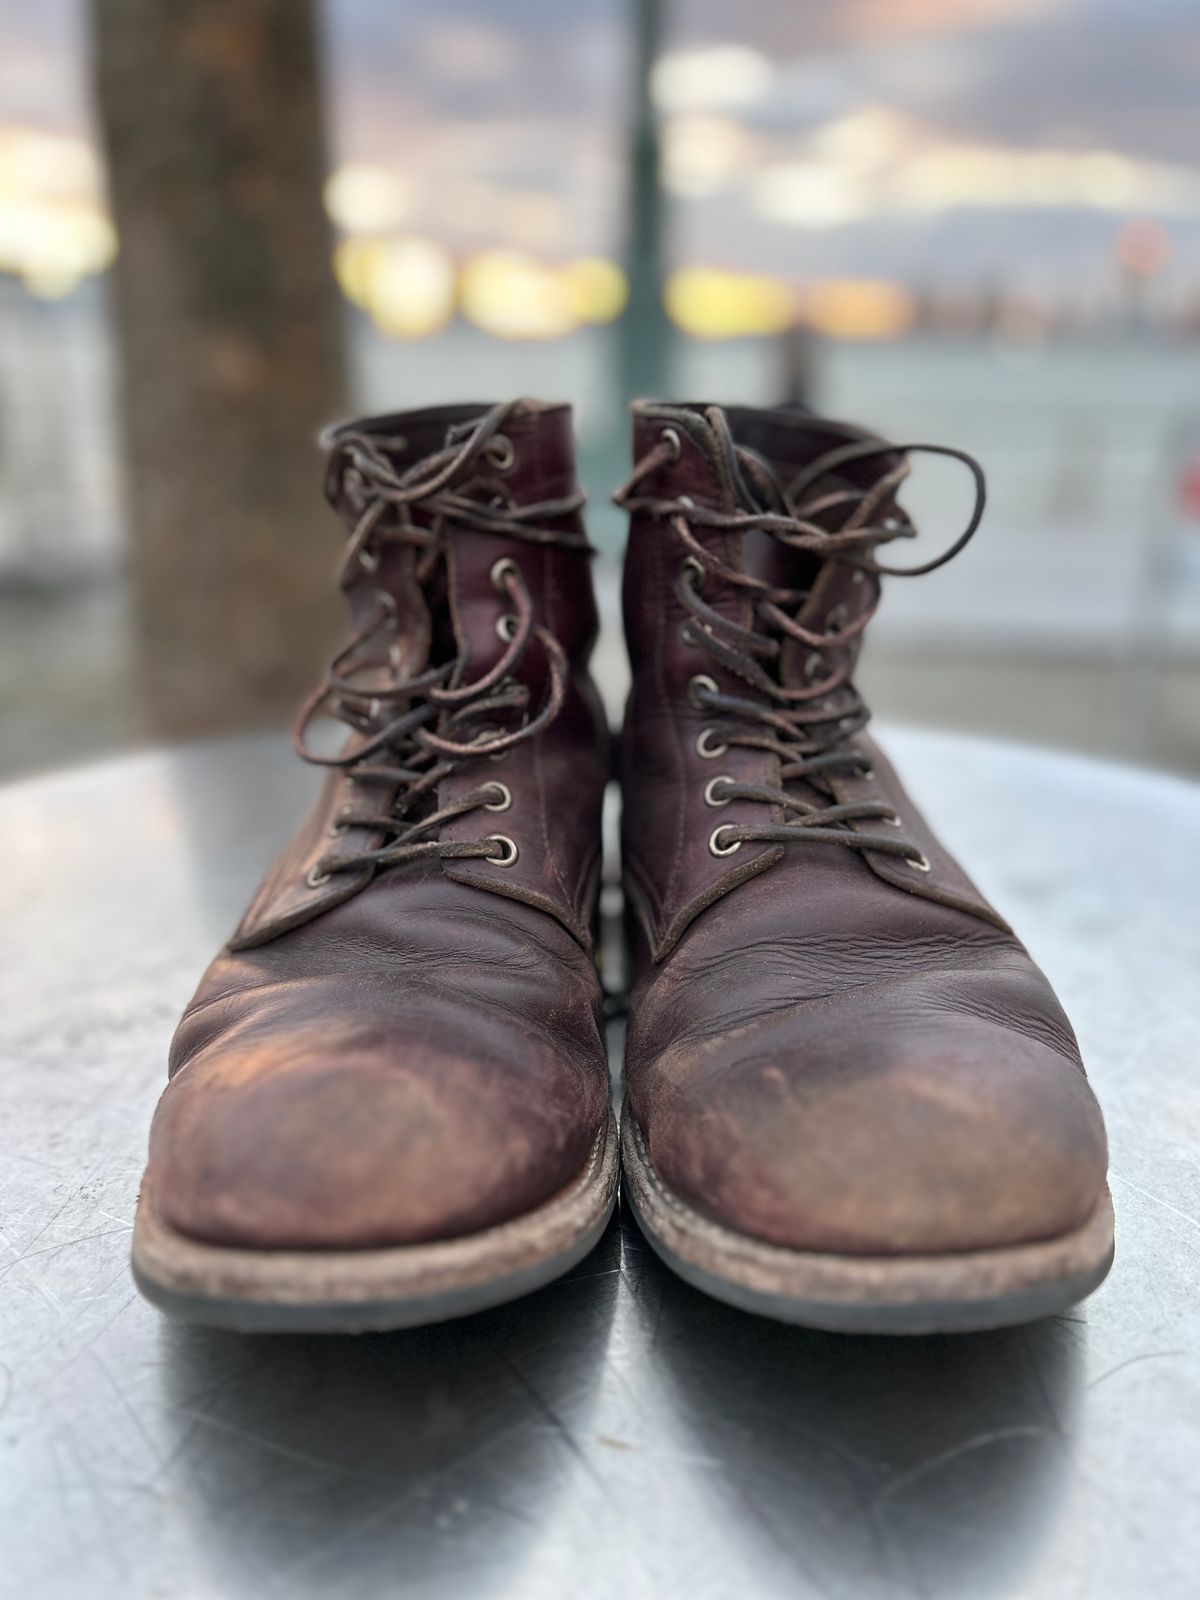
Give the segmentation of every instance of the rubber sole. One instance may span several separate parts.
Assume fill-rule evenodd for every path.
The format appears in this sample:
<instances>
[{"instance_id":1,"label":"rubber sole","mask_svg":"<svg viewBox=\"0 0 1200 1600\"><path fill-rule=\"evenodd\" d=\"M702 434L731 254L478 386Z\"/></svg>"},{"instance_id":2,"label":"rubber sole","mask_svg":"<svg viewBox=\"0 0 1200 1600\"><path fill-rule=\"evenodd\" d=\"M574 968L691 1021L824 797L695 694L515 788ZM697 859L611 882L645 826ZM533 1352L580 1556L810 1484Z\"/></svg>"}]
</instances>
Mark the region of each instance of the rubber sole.
<instances>
[{"instance_id":1,"label":"rubber sole","mask_svg":"<svg viewBox=\"0 0 1200 1600\"><path fill-rule=\"evenodd\" d=\"M1094 1291L1106 1277L1115 1253L1112 1200L1107 1191L1087 1222L1067 1236L1025 1245L953 1254L898 1257L876 1257L796 1251L768 1244L724 1227L699 1214L663 1183L650 1161L634 1117L627 1110L622 1120L623 1192L647 1241L667 1266L695 1288L740 1309L796 1325L833 1332L903 1335L978 1331L1015 1325L1064 1311Z\"/></svg>"},{"instance_id":2,"label":"rubber sole","mask_svg":"<svg viewBox=\"0 0 1200 1600\"><path fill-rule=\"evenodd\" d=\"M446 1241L399 1247L343 1251L272 1251L205 1244L182 1235L158 1218L144 1196L139 1199L132 1241L132 1274L141 1293L162 1311L181 1320L245 1332L284 1333L353 1333L414 1327L470 1315L538 1290L572 1268L598 1243L615 1208L619 1164L616 1123L612 1113L578 1177L535 1211L482 1232Z\"/></svg>"}]
</instances>

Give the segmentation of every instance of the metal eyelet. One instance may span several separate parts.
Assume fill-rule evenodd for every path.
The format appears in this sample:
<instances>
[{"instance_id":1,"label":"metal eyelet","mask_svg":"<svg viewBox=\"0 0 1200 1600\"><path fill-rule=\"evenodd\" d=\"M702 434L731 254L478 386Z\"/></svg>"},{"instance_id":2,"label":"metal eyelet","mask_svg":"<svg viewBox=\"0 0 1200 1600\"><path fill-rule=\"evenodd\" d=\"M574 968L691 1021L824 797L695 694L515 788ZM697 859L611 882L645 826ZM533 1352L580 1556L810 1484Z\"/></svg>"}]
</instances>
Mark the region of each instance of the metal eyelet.
<instances>
[{"instance_id":1,"label":"metal eyelet","mask_svg":"<svg viewBox=\"0 0 1200 1600\"><path fill-rule=\"evenodd\" d=\"M498 637L504 642L511 642L516 636L519 626L519 619L513 614L503 614L496 620L495 629Z\"/></svg>"},{"instance_id":2,"label":"metal eyelet","mask_svg":"<svg viewBox=\"0 0 1200 1600\"><path fill-rule=\"evenodd\" d=\"M347 821L335 818L328 826L327 831L328 835L335 838L343 835L348 829L350 825Z\"/></svg>"},{"instance_id":3,"label":"metal eyelet","mask_svg":"<svg viewBox=\"0 0 1200 1600\"><path fill-rule=\"evenodd\" d=\"M811 681L819 676L825 665L823 654L816 650L811 650L806 658L804 669L806 678Z\"/></svg>"},{"instance_id":4,"label":"metal eyelet","mask_svg":"<svg viewBox=\"0 0 1200 1600\"><path fill-rule=\"evenodd\" d=\"M733 797L729 796L723 799L716 798L714 792L715 786L719 784L732 784L736 781L728 774L719 774L708 781L704 789L704 799L706 804L711 807L722 807L730 804Z\"/></svg>"},{"instance_id":5,"label":"metal eyelet","mask_svg":"<svg viewBox=\"0 0 1200 1600\"><path fill-rule=\"evenodd\" d=\"M902 820L897 813L892 813L879 819L884 825L899 828L903 826Z\"/></svg>"},{"instance_id":6,"label":"metal eyelet","mask_svg":"<svg viewBox=\"0 0 1200 1600\"><path fill-rule=\"evenodd\" d=\"M490 570L490 579L494 588L499 592L506 593L505 579L511 576L515 577L519 576L519 569L516 562L512 558L504 557L498 559L492 566Z\"/></svg>"},{"instance_id":7,"label":"metal eyelet","mask_svg":"<svg viewBox=\"0 0 1200 1600\"><path fill-rule=\"evenodd\" d=\"M727 744L710 744L710 740L714 734L714 730L710 727L702 730L695 742L696 753L703 759L707 760L716 759L725 754L729 748Z\"/></svg>"},{"instance_id":8,"label":"metal eyelet","mask_svg":"<svg viewBox=\"0 0 1200 1600\"><path fill-rule=\"evenodd\" d=\"M696 691L702 688L707 690L712 694L717 694L719 691L717 683L710 676L703 674L696 674L690 680L688 686L688 701L696 710L702 710L706 708L698 701Z\"/></svg>"},{"instance_id":9,"label":"metal eyelet","mask_svg":"<svg viewBox=\"0 0 1200 1600\"><path fill-rule=\"evenodd\" d=\"M851 578L852 585L856 587L860 586L864 583L866 575L862 569L856 568L853 572Z\"/></svg>"},{"instance_id":10,"label":"metal eyelet","mask_svg":"<svg viewBox=\"0 0 1200 1600\"><path fill-rule=\"evenodd\" d=\"M500 798L494 802L484 802L484 809L496 812L502 812L511 808L513 801L511 790L502 782L495 780L489 780L485 787L497 792Z\"/></svg>"},{"instance_id":11,"label":"metal eyelet","mask_svg":"<svg viewBox=\"0 0 1200 1600\"><path fill-rule=\"evenodd\" d=\"M330 881L332 874L328 872L323 873L318 870L319 863L311 867L306 877L305 882L310 889L318 889Z\"/></svg>"},{"instance_id":12,"label":"metal eyelet","mask_svg":"<svg viewBox=\"0 0 1200 1600\"><path fill-rule=\"evenodd\" d=\"M488 836L489 840L501 846L504 853L500 856L489 855L486 859L496 866L508 869L516 863L519 853L516 843L509 836L499 835Z\"/></svg>"},{"instance_id":13,"label":"metal eyelet","mask_svg":"<svg viewBox=\"0 0 1200 1600\"><path fill-rule=\"evenodd\" d=\"M732 854L741 848L743 841L738 839L727 845L721 845L718 841L721 834L728 831L730 825L722 825L712 831L708 843L710 853L717 857L724 857Z\"/></svg>"},{"instance_id":14,"label":"metal eyelet","mask_svg":"<svg viewBox=\"0 0 1200 1600\"><path fill-rule=\"evenodd\" d=\"M868 765L858 771L857 777L865 781L873 781L876 777L876 772L873 765Z\"/></svg>"},{"instance_id":15,"label":"metal eyelet","mask_svg":"<svg viewBox=\"0 0 1200 1600\"><path fill-rule=\"evenodd\" d=\"M363 570L369 573L374 573L380 565L380 554L364 546L358 555L358 561Z\"/></svg>"},{"instance_id":16,"label":"metal eyelet","mask_svg":"<svg viewBox=\"0 0 1200 1600\"><path fill-rule=\"evenodd\" d=\"M503 434L498 434L489 439L483 450L492 465L502 472L508 471L515 463L515 449L510 438Z\"/></svg>"},{"instance_id":17,"label":"metal eyelet","mask_svg":"<svg viewBox=\"0 0 1200 1600\"><path fill-rule=\"evenodd\" d=\"M923 853L916 858L908 857L905 858L906 864L912 869L923 873L927 873L931 871L931 863Z\"/></svg>"},{"instance_id":18,"label":"metal eyelet","mask_svg":"<svg viewBox=\"0 0 1200 1600\"><path fill-rule=\"evenodd\" d=\"M825 628L827 633L836 635L844 628L849 616L848 608L843 602L832 608L825 618Z\"/></svg>"},{"instance_id":19,"label":"metal eyelet","mask_svg":"<svg viewBox=\"0 0 1200 1600\"><path fill-rule=\"evenodd\" d=\"M682 563L682 572L686 574L690 572L695 576L698 584L702 584L706 576L706 570L702 562L694 556L689 555Z\"/></svg>"},{"instance_id":20,"label":"metal eyelet","mask_svg":"<svg viewBox=\"0 0 1200 1600\"><path fill-rule=\"evenodd\" d=\"M676 429L669 427L663 429L660 435L660 441L668 446L671 452L670 461L677 462L681 459L682 448L680 435Z\"/></svg>"}]
</instances>

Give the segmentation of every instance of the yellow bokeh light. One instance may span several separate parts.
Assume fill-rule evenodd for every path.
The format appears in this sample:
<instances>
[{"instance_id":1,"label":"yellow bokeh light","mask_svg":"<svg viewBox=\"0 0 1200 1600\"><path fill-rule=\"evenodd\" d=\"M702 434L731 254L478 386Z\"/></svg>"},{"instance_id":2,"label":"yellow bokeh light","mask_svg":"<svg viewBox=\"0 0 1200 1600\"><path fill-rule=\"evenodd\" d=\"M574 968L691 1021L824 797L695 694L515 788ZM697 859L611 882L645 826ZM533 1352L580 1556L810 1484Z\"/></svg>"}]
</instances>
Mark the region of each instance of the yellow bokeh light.
<instances>
[{"instance_id":1,"label":"yellow bokeh light","mask_svg":"<svg viewBox=\"0 0 1200 1600\"><path fill-rule=\"evenodd\" d=\"M336 226L347 234L379 234L391 231L408 216L411 204L408 186L400 175L385 167L367 164L346 164L328 178L324 188L324 202L327 213Z\"/></svg>"},{"instance_id":2,"label":"yellow bokeh light","mask_svg":"<svg viewBox=\"0 0 1200 1600\"><path fill-rule=\"evenodd\" d=\"M478 328L497 337L512 339L552 339L574 331L581 320L567 274L544 265L522 251L490 250L475 255L463 269L458 286L462 313Z\"/></svg>"},{"instance_id":3,"label":"yellow bokeh light","mask_svg":"<svg viewBox=\"0 0 1200 1600\"><path fill-rule=\"evenodd\" d=\"M71 292L84 277L104 270L116 256L116 233L102 203L97 162L89 146L82 141L19 127L0 128L0 270L20 277L30 292L45 298L56 298Z\"/></svg>"},{"instance_id":4,"label":"yellow bokeh light","mask_svg":"<svg viewBox=\"0 0 1200 1600\"><path fill-rule=\"evenodd\" d=\"M358 238L344 241L335 252L334 267L339 286L350 301L367 312L381 332L399 338L423 337L439 330L453 317L455 303L455 269L449 253L433 241L412 236L381 240Z\"/></svg>"},{"instance_id":5,"label":"yellow bokeh light","mask_svg":"<svg viewBox=\"0 0 1200 1600\"><path fill-rule=\"evenodd\" d=\"M795 297L790 287L779 280L706 268L682 268L669 275L665 290L665 302L668 313L679 329L698 338L721 339L774 335L791 326L795 318Z\"/></svg>"},{"instance_id":6,"label":"yellow bokeh light","mask_svg":"<svg viewBox=\"0 0 1200 1600\"><path fill-rule=\"evenodd\" d=\"M351 303L363 310L369 310L372 261L379 248L374 242L361 239L347 239L336 245L333 258L334 274L341 291Z\"/></svg>"},{"instance_id":7,"label":"yellow bokeh light","mask_svg":"<svg viewBox=\"0 0 1200 1600\"><path fill-rule=\"evenodd\" d=\"M768 96L774 76L773 65L764 54L747 46L736 44L718 44L667 53L656 62L651 79L652 95L658 107L666 113L745 107L760 103Z\"/></svg>"},{"instance_id":8,"label":"yellow bokeh light","mask_svg":"<svg viewBox=\"0 0 1200 1600\"><path fill-rule=\"evenodd\" d=\"M384 240L358 237L341 241L334 254L334 271L341 290L352 303L368 313L381 331L396 337L418 337L435 331L449 322L458 304L467 318L484 331L503 338L554 338L573 331L581 325L607 323L621 314L627 299L627 280L617 264L602 258L580 258L560 267L544 265L526 253L497 250L481 252L458 273L448 252L431 240L405 237Z\"/></svg>"},{"instance_id":9,"label":"yellow bokeh light","mask_svg":"<svg viewBox=\"0 0 1200 1600\"><path fill-rule=\"evenodd\" d=\"M900 285L883 280L829 280L809 285L800 296L800 314L803 321L814 330L832 338L843 339L883 340L897 338L911 327L916 318L917 308L913 295Z\"/></svg>"},{"instance_id":10,"label":"yellow bokeh light","mask_svg":"<svg viewBox=\"0 0 1200 1600\"><path fill-rule=\"evenodd\" d=\"M0 128L0 193L19 194L44 201L61 200L99 205L102 187L99 160L94 150L83 139L46 133L36 129L13 125Z\"/></svg>"},{"instance_id":11,"label":"yellow bokeh light","mask_svg":"<svg viewBox=\"0 0 1200 1600\"><path fill-rule=\"evenodd\" d=\"M786 161L765 169L754 178L750 190L750 206L758 215L773 223L814 229L837 228L859 219L870 211L873 203L868 186L860 172L833 161Z\"/></svg>"},{"instance_id":12,"label":"yellow bokeh light","mask_svg":"<svg viewBox=\"0 0 1200 1600\"><path fill-rule=\"evenodd\" d=\"M102 271L112 262L116 252L116 235L108 218L87 205L42 204L11 199L0 193L0 269L21 277L30 291L42 297L55 298L70 292L84 277Z\"/></svg>"},{"instance_id":13,"label":"yellow bokeh light","mask_svg":"<svg viewBox=\"0 0 1200 1600\"><path fill-rule=\"evenodd\" d=\"M628 287L625 275L615 263L605 259L592 257L570 262L562 271L575 312L581 321L594 324L608 323L618 317L624 309L628 298Z\"/></svg>"}]
</instances>

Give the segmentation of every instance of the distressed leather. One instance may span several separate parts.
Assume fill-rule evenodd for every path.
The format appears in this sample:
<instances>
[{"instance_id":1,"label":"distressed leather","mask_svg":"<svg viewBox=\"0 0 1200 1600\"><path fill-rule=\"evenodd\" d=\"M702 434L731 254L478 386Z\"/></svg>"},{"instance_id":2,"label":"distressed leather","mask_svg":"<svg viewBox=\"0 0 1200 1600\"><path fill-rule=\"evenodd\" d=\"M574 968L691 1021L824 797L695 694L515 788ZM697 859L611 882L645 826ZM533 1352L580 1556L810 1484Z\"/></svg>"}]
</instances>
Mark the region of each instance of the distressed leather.
<instances>
[{"instance_id":1,"label":"distressed leather","mask_svg":"<svg viewBox=\"0 0 1200 1600\"><path fill-rule=\"evenodd\" d=\"M708 759L696 744L711 717L689 701L688 685L697 672L746 697L681 631L687 615L675 588L687 552L670 518L641 511L632 518L625 574L625 620L633 677L622 738L624 863L633 979L626 1063L627 1101L659 1176L699 1212L749 1236L800 1250L879 1254L969 1251L1055 1237L1083 1223L1103 1194L1107 1158L1104 1128L1069 1024L1048 982L1010 929L930 831L878 747L863 734L851 736L870 772L827 778L824 803L863 797L885 801L931 868L919 873L900 857L817 842L749 843L722 860L707 845L718 824L779 821L778 809L744 798L714 807L704 790L716 773L778 786L779 760L765 751L735 747ZM682 441L677 460L656 470L651 492L736 509L745 491L725 469L701 408L635 407L634 456L643 460L669 425ZM784 482L840 441L865 437L859 431L796 411L756 412L747 408L726 412L735 443L757 453ZM824 654L856 656L855 608L869 598L848 563L829 557L814 575L801 615L811 620L843 605L850 637ZM795 554L764 535L695 528L729 564L787 584ZM709 579L704 601L749 626L754 619L743 592ZM787 646L780 671L795 671Z\"/></svg>"},{"instance_id":2,"label":"distressed leather","mask_svg":"<svg viewBox=\"0 0 1200 1600\"><path fill-rule=\"evenodd\" d=\"M450 594L455 640L476 678L493 665L504 647L496 628L507 607L489 576L497 560L514 559L539 599L538 615L568 653L573 668L566 701L548 741L538 738L509 752L497 766L481 762L462 768L438 788L441 804L488 777L502 777L515 796L512 808L495 816L495 827L518 846L518 859L507 869L480 860L443 864L448 874L503 895L521 899L553 914L585 945L589 943L600 867L599 813L609 762L604 711L587 668L598 624L587 559L579 551L534 547L495 534L451 527L449 532ZM328 827L342 808L374 804L386 813L393 795L375 790L359 792L348 776L330 776L311 817L265 878L232 937L235 949L260 943L359 892L369 873L337 874L315 889L306 880L322 859L355 854L379 839L360 827L347 830L331 841ZM504 425L516 455L509 471L484 475L479 492L511 495L517 503L554 498L575 487L571 408L528 404ZM377 571L364 571L347 592L353 621L361 627L383 590L395 608L401 662L413 674L423 665L431 645L433 627L424 595L414 578L412 552L384 550ZM448 429L466 424L483 406L463 406L367 419L351 426L385 438L403 436L406 450L391 452L400 464L418 459L443 443ZM536 700L544 690L544 662L531 653L519 673ZM480 836L479 816L469 816L443 830L448 839ZM334 502L349 532L357 515L343 491ZM571 783L572 803L562 805L563 783Z\"/></svg>"},{"instance_id":3,"label":"distressed leather","mask_svg":"<svg viewBox=\"0 0 1200 1600\"><path fill-rule=\"evenodd\" d=\"M561 712L543 731L493 765L486 755L465 762L437 791L439 805L458 788L501 776L513 799L503 814L471 811L443 830L476 838L494 827L519 845L518 860L507 870L485 861L423 859L336 875L313 889L306 876L331 853L360 851L379 836L362 827L330 835L351 780L331 771L312 812L257 892L236 933L205 974L173 1040L169 1080L151 1129L146 1195L163 1222L198 1240L254 1248L349 1249L446 1239L509 1220L545 1202L580 1172L606 1120L608 1087L600 988L590 948L600 849L600 807L608 770L607 733L587 664L597 627L587 550L533 547L470 528L449 528L446 605L471 678L482 674L504 647L495 627L505 605L489 574L502 555L518 563L538 621L550 629L569 658L569 685ZM494 488L519 504L549 500L574 485L570 411L527 402L505 424L514 459ZM435 653L446 622L417 582L410 551L390 549L349 590L356 621L369 614L374 586L385 586L396 609L394 661L412 676ZM489 408L474 405L368 420L354 428L403 441L402 456L415 460ZM357 786L352 801L387 809L392 790ZM536 702L545 666L531 654L521 665ZM335 484L335 500L349 527L354 519Z\"/></svg>"}]
</instances>

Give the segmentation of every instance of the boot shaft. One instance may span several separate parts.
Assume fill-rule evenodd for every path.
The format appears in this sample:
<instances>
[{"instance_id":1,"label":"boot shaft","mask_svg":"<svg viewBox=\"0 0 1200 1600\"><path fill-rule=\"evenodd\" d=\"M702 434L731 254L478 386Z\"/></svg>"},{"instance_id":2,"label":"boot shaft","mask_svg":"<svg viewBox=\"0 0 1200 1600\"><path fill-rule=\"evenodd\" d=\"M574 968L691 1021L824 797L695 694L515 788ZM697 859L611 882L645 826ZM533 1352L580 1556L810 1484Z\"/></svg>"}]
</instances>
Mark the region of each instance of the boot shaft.
<instances>
[{"instance_id":1,"label":"boot shaft","mask_svg":"<svg viewBox=\"0 0 1200 1600\"><path fill-rule=\"evenodd\" d=\"M651 465L624 500L632 509L624 591L626 637L635 670L655 632L658 611L676 612L678 628L662 634L670 678L696 671L693 616L680 601L680 584L688 575L708 607L745 628L763 632L757 604L764 600L786 608L796 630L781 637L782 649L770 668L773 679L794 689L849 675L879 597L879 579L854 560L863 547L841 545L833 536L845 523L893 519L898 533L908 523L893 497L899 454L864 430L797 411L728 407L644 405L634 408L633 462ZM818 551L798 540L797 523L828 536ZM739 524L758 515L764 526L747 528ZM829 471L812 472L826 460L835 463Z\"/></svg>"},{"instance_id":2,"label":"boot shaft","mask_svg":"<svg viewBox=\"0 0 1200 1600\"><path fill-rule=\"evenodd\" d=\"M538 613L572 661L585 668L596 636L597 618L574 459L571 408L524 400L500 406L458 405L363 419L332 428L324 438L330 454L325 492L347 528L348 544L340 575L356 625L368 623L385 595L394 610L392 626L409 670L420 671L431 655L460 654L463 678L478 678L495 667L511 640L509 587L492 576L500 563L513 563Z\"/></svg>"},{"instance_id":3,"label":"boot shaft","mask_svg":"<svg viewBox=\"0 0 1200 1600\"><path fill-rule=\"evenodd\" d=\"M329 771L317 811L260 891L234 938L235 948L260 944L359 895L375 878L426 858L463 884L524 900L556 916L587 945L598 876L600 804L608 767L607 736L600 700L587 670L598 618L574 470L570 409L517 400L501 406L448 407L350 422L328 433L327 493L347 531L339 580L349 600L354 632L299 717L295 740L302 756ZM317 748L309 727L330 715L349 731L334 755Z\"/></svg>"},{"instance_id":4,"label":"boot shaft","mask_svg":"<svg viewBox=\"0 0 1200 1600\"><path fill-rule=\"evenodd\" d=\"M865 629L880 600L881 548L915 532L895 496L909 469L905 451L856 428L799 411L642 404L634 410L634 474L617 498L632 512L624 587L625 624L633 677L622 742L626 881L635 911L635 947L645 959L661 960L700 912L746 879L774 869L793 846L849 847L894 886L998 920L944 851L930 857L927 838L896 831L883 764L864 732L870 714L852 680ZM972 536L982 509L982 479L970 459L941 449L968 464L980 490L974 517L941 563Z\"/></svg>"}]
</instances>

